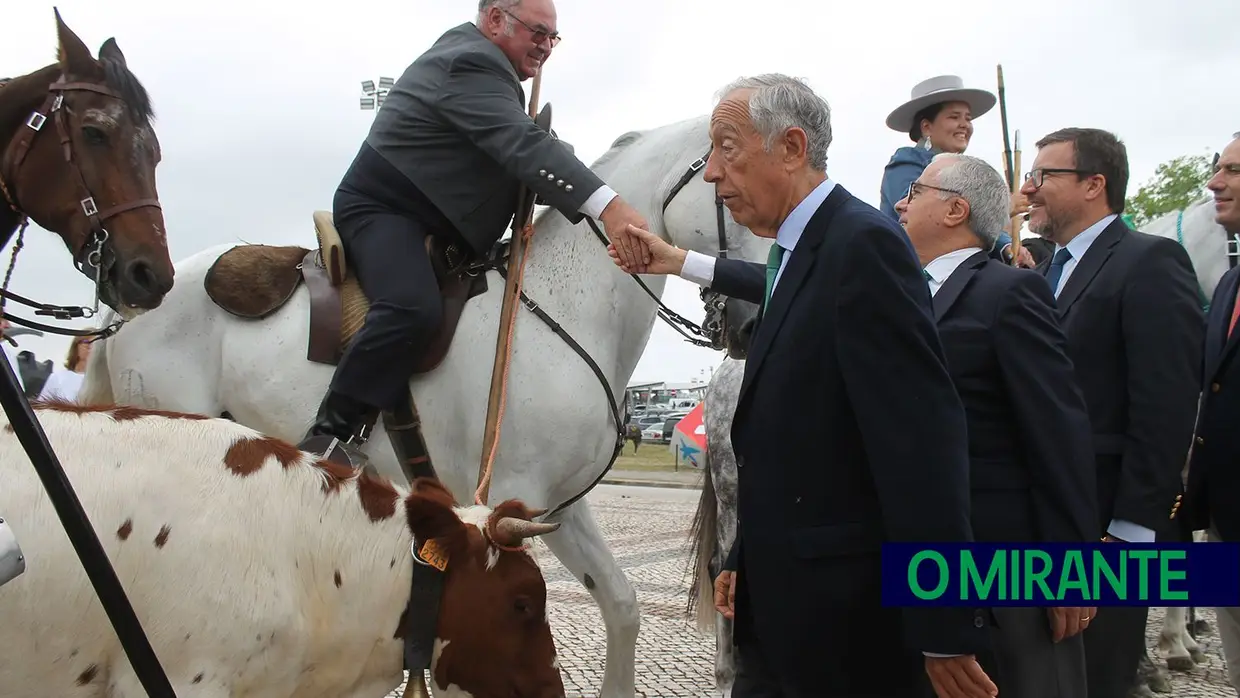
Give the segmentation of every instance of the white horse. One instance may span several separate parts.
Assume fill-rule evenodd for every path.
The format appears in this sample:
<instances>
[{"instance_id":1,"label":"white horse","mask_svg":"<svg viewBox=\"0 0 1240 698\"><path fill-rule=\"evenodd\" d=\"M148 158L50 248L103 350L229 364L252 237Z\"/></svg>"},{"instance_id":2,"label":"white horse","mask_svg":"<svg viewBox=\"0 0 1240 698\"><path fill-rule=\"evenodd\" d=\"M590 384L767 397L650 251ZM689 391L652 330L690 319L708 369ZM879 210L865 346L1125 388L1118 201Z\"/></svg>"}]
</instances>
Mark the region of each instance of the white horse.
<instances>
[{"instance_id":1,"label":"white horse","mask_svg":"<svg viewBox=\"0 0 1240 698\"><path fill-rule=\"evenodd\" d=\"M735 679L736 659L732 642L732 622L713 609L713 581L719 573L736 536L737 463L731 443L731 427L746 364L744 359L725 358L713 374L704 394L703 417L707 441L704 456L704 478L701 496L690 533L693 548L689 557L692 580L689 596L689 613L696 612L697 626L704 631L714 630L716 644L715 665L716 689L728 692Z\"/></svg>"},{"instance_id":2,"label":"white horse","mask_svg":"<svg viewBox=\"0 0 1240 698\"><path fill-rule=\"evenodd\" d=\"M242 320L218 308L204 292L204 274L227 246L197 253L176 265L177 284L160 308L134 321L92 353L80 400L92 404L110 401L213 415L226 412L243 425L295 442L305 433L332 375L332 367L306 361L310 297L302 286L282 309L262 320ZM517 317L502 428L490 489L490 502L519 497L531 507L555 508L591 487L607 467L621 435L599 380L581 357L536 316L522 309ZM624 389L646 346L656 318L656 304L633 279L617 269L585 221L575 227L555 211L545 211L537 217L524 277L524 291L595 359L616 398L623 401ZM429 452L441 481L465 504L474 500L504 281L491 271L488 292L468 301L447 357L436 369L411 381ZM645 215L653 231L679 246L715 256L719 251L714 188L695 175L663 210L664 199L710 146L705 116L621 136L591 168ZM543 541L598 602L607 633L606 665L600 693L603 698L628 698L635 694L635 651L640 618L634 590L608 549L584 497L551 517L563 525ZM725 233L730 257L761 262L769 244L725 216ZM364 449L377 470L400 483L406 480L379 422ZM666 277L642 277L655 295L662 294Z\"/></svg>"}]
</instances>

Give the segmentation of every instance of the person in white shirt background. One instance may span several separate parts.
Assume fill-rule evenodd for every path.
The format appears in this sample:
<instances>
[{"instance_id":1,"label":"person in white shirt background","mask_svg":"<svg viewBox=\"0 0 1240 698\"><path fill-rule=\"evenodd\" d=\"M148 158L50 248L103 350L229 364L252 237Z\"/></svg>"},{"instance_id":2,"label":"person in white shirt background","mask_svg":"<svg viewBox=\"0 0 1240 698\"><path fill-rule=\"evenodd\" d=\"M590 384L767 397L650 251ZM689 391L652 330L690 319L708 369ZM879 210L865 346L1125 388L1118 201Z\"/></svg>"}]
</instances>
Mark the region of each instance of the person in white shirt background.
<instances>
[{"instance_id":1,"label":"person in white shirt background","mask_svg":"<svg viewBox=\"0 0 1240 698\"><path fill-rule=\"evenodd\" d=\"M87 360L92 346L88 337L74 337L70 345L63 368L57 367L43 387L38 397L42 400L59 399L72 402L76 400L76 396L82 385Z\"/></svg>"}]
</instances>

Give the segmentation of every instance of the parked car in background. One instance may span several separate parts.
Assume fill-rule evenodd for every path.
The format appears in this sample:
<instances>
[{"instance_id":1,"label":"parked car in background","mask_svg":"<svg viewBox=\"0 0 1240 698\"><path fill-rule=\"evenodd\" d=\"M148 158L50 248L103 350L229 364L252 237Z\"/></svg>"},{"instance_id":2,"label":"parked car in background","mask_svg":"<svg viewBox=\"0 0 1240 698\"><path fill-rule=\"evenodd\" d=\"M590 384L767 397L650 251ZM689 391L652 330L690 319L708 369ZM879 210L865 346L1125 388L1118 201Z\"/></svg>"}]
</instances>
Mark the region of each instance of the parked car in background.
<instances>
[{"instance_id":1,"label":"parked car in background","mask_svg":"<svg viewBox=\"0 0 1240 698\"><path fill-rule=\"evenodd\" d=\"M662 430L659 439L659 443L670 443L673 432L677 423L687 415L689 411L678 411L663 415Z\"/></svg>"}]
</instances>

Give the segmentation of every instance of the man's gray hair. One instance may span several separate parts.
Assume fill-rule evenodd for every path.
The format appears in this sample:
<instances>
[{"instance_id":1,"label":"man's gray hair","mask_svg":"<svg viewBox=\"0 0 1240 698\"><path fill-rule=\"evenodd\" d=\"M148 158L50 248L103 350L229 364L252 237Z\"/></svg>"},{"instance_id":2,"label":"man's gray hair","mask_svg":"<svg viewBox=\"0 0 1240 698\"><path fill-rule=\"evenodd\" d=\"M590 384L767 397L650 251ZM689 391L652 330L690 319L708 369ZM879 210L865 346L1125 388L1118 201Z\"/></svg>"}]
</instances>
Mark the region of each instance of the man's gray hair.
<instances>
[{"instance_id":1,"label":"man's gray hair","mask_svg":"<svg viewBox=\"0 0 1240 698\"><path fill-rule=\"evenodd\" d=\"M1010 220L1011 206L1011 193L1004 179L996 169L980 158L956 153L941 153L933 158L932 162L943 162L933 185L959 193L969 204L970 210L968 224L973 233L982 240L985 249L992 249ZM952 194L935 191L942 198L949 198Z\"/></svg>"},{"instance_id":2,"label":"man's gray hair","mask_svg":"<svg viewBox=\"0 0 1240 698\"><path fill-rule=\"evenodd\" d=\"M485 22L487 12L492 6L504 10L512 10L521 4L521 0L479 0L478 7L478 11L475 22L476 26L482 26ZM511 17L506 17L506 27L510 33L514 28L513 22Z\"/></svg>"},{"instance_id":3,"label":"man's gray hair","mask_svg":"<svg viewBox=\"0 0 1240 698\"><path fill-rule=\"evenodd\" d=\"M717 100L737 90L753 90L749 100L749 116L756 130L763 137L766 150L770 151L776 139L793 126L800 128L807 134L807 156L810 166L817 171L826 172L827 152L832 139L829 104L801 80L781 74L764 74L735 80L718 93Z\"/></svg>"}]
</instances>

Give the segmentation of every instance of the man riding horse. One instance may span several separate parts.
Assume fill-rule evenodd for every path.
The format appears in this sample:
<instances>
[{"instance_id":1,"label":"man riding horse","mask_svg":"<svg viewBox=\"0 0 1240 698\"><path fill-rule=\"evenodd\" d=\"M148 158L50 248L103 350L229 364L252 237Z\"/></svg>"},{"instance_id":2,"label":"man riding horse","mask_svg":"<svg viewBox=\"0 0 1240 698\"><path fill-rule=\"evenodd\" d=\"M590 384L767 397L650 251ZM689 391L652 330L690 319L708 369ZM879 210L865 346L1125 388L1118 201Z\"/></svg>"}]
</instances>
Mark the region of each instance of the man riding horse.
<instances>
[{"instance_id":1,"label":"man riding horse","mask_svg":"<svg viewBox=\"0 0 1240 698\"><path fill-rule=\"evenodd\" d=\"M480 0L477 19L449 30L407 68L391 90L333 199L333 218L350 264L371 304L364 323L341 358L315 420L299 447L331 458L341 454L355 467L366 460L357 447L362 431L381 410L392 409L408 398L408 383L419 357L434 337L443 315L442 299L426 244L430 236L470 257L483 256L496 244L517 209L522 185L575 223L586 215L601 221L607 234L626 258L642 270L650 252L627 232L627 225L648 228L645 218L604 183L561 142L527 115L522 81L534 77L560 39L553 0Z\"/></svg>"}]
</instances>

